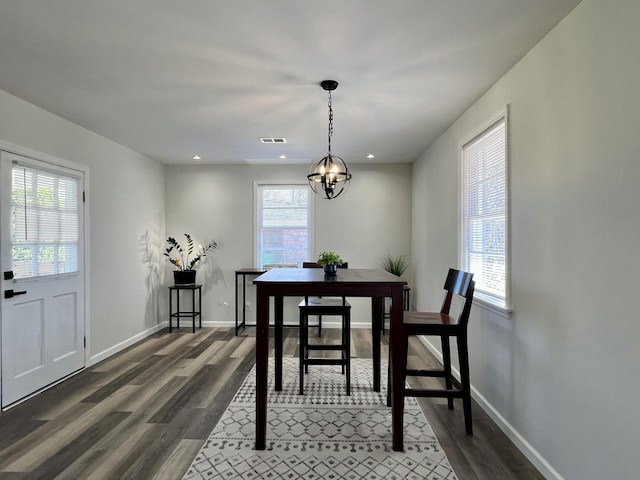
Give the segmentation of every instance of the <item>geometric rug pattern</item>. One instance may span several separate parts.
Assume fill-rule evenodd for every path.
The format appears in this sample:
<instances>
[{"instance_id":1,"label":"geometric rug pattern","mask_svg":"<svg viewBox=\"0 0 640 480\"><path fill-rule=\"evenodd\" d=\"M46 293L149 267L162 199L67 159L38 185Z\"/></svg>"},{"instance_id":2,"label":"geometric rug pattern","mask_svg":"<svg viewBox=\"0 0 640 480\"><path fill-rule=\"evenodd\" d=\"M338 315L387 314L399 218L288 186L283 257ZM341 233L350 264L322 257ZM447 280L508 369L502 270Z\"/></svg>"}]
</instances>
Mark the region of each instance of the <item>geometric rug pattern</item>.
<instances>
[{"instance_id":1,"label":"geometric rug pattern","mask_svg":"<svg viewBox=\"0 0 640 480\"><path fill-rule=\"evenodd\" d=\"M339 366L311 366L305 378L305 395L298 395L298 358L284 358L283 363L283 391L275 392L273 384L273 358L269 362L269 375L266 450L254 451L255 431L255 365L184 476L182 480L241 479L298 479L397 480L404 479L455 480L456 476L417 402L412 398L405 398L404 421L404 452L394 452L391 447L391 411L386 405L386 365L382 366L381 392L372 391L372 361L365 359L351 359L351 396L345 395L345 378Z\"/></svg>"}]
</instances>

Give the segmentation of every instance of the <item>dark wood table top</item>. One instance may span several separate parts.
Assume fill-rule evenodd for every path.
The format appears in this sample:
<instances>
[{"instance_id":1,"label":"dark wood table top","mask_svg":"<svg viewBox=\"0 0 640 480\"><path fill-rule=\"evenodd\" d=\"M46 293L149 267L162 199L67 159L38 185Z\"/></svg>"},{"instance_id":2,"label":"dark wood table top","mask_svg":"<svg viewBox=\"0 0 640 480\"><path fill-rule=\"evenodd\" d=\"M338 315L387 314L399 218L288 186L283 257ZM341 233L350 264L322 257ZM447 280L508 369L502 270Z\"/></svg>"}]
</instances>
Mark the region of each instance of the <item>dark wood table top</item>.
<instances>
[{"instance_id":1,"label":"dark wood table top","mask_svg":"<svg viewBox=\"0 0 640 480\"><path fill-rule=\"evenodd\" d=\"M240 268L235 271L236 274L262 274L266 272L266 270L265 269L245 268Z\"/></svg>"},{"instance_id":2,"label":"dark wood table top","mask_svg":"<svg viewBox=\"0 0 640 480\"><path fill-rule=\"evenodd\" d=\"M386 285L393 284L399 284L406 285L407 282L401 278L384 270L378 269L339 269L337 274L333 276L325 275L323 269L313 268L274 268L261 275L252 281L256 284L268 284L272 283L283 284L322 284L324 285L333 283L338 284L354 284L363 285L382 284Z\"/></svg>"}]
</instances>

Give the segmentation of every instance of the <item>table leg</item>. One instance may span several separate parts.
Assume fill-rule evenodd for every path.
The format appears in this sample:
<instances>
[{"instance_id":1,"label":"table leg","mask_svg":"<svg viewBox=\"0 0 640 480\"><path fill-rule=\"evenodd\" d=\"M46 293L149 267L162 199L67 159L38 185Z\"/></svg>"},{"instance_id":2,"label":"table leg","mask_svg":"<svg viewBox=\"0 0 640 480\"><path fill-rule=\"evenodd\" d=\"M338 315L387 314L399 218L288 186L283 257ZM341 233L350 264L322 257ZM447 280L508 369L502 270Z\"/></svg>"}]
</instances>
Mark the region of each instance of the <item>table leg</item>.
<instances>
[{"instance_id":1,"label":"table leg","mask_svg":"<svg viewBox=\"0 0 640 480\"><path fill-rule=\"evenodd\" d=\"M372 297L372 343L373 365L373 390L379 392L381 388L380 383L380 369L381 347L381 324L383 312L382 302L384 302L384 298L378 297Z\"/></svg>"},{"instance_id":2,"label":"table leg","mask_svg":"<svg viewBox=\"0 0 640 480\"><path fill-rule=\"evenodd\" d=\"M242 324L243 328L246 328L246 276L242 274Z\"/></svg>"},{"instance_id":3,"label":"table leg","mask_svg":"<svg viewBox=\"0 0 640 480\"><path fill-rule=\"evenodd\" d=\"M404 367L403 363L405 358L404 345L403 300L403 290L402 286L392 287L392 298L390 316L390 331L389 336L391 369L390 367L391 383L392 433L392 447L394 451L403 451L403 414L404 398L403 394L404 384Z\"/></svg>"},{"instance_id":4,"label":"table leg","mask_svg":"<svg viewBox=\"0 0 640 480\"><path fill-rule=\"evenodd\" d=\"M180 291L178 288L176 291L176 300L177 310L176 315L177 327L177 331L179 331L180 327L180 322L179 324L180 318Z\"/></svg>"},{"instance_id":5,"label":"table leg","mask_svg":"<svg viewBox=\"0 0 640 480\"><path fill-rule=\"evenodd\" d=\"M202 327L202 312L201 314L202 309L201 304L202 306L201 287L198 287L198 306L199 326L200 330Z\"/></svg>"},{"instance_id":6,"label":"table leg","mask_svg":"<svg viewBox=\"0 0 640 480\"><path fill-rule=\"evenodd\" d=\"M275 325L274 339L275 371L275 391L282 391L282 372L283 350L283 296L276 296L274 299L274 313L275 317L274 321Z\"/></svg>"},{"instance_id":7,"label":"table leg","mask_svg":"<svg viewBox=\"0 0 640 480\"><path fill-rule=\"evenodd\" d=\"M269 339L269 297L263 290L260 285L257 286L256 319L257 324L256 335L256 431L255 450L264 450L266 445L267 403L268 361Z\"/></svg>"},{"instance_id":8,"label":"table leg","mask_svg":"<svg viewBox=\"0 0 640 480\"><path fill-rule=\"evenodd\" d=\"M239 275L237 271L235 274L235 333L236 337L238 335L239 327L238 322L239 318L238 313L238 279Z\"/></svg>"}]
</instances>

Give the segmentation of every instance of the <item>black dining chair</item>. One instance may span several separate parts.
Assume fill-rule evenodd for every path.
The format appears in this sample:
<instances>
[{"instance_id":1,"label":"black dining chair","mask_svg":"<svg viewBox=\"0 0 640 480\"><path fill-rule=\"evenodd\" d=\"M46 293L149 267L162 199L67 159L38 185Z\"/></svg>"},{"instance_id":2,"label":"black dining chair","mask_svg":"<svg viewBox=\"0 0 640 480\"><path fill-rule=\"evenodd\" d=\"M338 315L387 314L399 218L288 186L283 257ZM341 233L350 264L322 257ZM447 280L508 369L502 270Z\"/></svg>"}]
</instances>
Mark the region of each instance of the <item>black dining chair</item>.
<instances>
[{"instance_id":1,"label":"black dining chair","mask_svg":"<svg viewBox=\"0 0 640 480\"><path fill-rule=\"evenodd\" d=\"M350 316L351 306L345 297L305 297L299 304L299 393L304 395L304 376L308 371L308 365L342 365L342 374L346 374L346 393L350 396ZM309 316L318 316L318 336L322 335L322 315L327 316L341 316L341 340L339 344L318 344L309 342ZM318 358L309 354L314 351L340 351L340 358ZM312 262L303 262L303 268L324 268L318 264ZM348 268L348 263L344 263L337 268Z\"/></svg>"},{"instance_id":2,"label":"black dining chair","mask_svg":"<svg viewBox=\"0 0 640 480\"><path fill-rule=\"evenodd\" d=\"M453 269L449 269L444 286L445 296L440 312L420 312L408 311L404 312L404 345L405 349L404 368L403 397L436 397L447 398L449 410L454 408L453 399L462 398L466 433L472 436L473 432L472 423L467 328L474 292L475 284L473 280L473 274ZM409 337L418 335L439 336L441 340L443 363L443 369L409 369L407 363L407 354L409 343ZM442 378L445 388L410 388L405 385L407 376ZM460 380L456 379L452 373L451 363L450 342L451 337L456 339L459 362ZM451 304L455 297L460 298L462 305L458 317L450 316Z\"/></svg>"}]
</instances>

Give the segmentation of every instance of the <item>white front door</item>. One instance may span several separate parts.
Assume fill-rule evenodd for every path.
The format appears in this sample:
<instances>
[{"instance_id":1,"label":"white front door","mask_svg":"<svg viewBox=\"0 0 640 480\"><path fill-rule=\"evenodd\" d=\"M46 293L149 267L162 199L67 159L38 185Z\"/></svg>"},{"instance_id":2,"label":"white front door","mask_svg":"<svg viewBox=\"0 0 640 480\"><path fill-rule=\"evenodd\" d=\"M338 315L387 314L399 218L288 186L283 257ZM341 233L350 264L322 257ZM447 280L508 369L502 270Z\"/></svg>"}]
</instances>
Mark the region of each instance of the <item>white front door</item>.
<instances>
[{"instance_id":1,"label":"white front door","mask_svg":"<svg viewBox=\"0 0 640 480\"><path fill-rule=\"evenodd\" d=\"M85 358L84 281L83 172L0 150L0 239L1 329L1 404L3 408L47 386L84 367Z\"/></svg>"}]
</instances>

